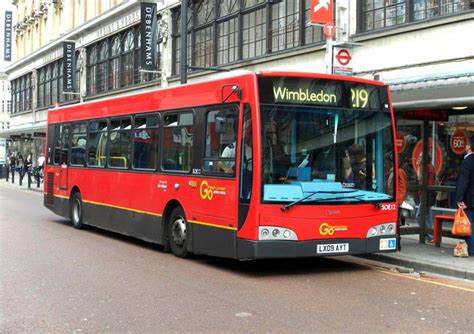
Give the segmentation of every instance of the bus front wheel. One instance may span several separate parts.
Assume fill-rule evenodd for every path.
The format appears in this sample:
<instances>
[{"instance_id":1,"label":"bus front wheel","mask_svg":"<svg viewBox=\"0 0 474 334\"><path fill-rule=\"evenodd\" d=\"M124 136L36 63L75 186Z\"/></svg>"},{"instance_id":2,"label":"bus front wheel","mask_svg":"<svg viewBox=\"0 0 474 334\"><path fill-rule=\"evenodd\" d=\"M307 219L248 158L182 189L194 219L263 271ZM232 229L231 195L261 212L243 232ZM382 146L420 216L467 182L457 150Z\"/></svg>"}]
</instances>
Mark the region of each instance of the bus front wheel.
<instances>
[{"instance_id":1,"label":"bus front wheel","mask_svg":"<svg viewBox=\"0 0 474 334\"><path fill-rule=\"evenodd\" d=\"M73 227L77 229L82 229L84 228L84 224L82 223L83 219L83 209L82 198L81 193L77 192L73 195L71 203L71 214L70 214Z\"/></svg>"},{"instance_id":2,"label":"bus front wheel","mask_svg":"<svg viewBox=\"0 0 474 334\"><path fill-rule=\"evenodd\" d=\"M168 227L168 235L170 247L174 255L178 257L185 258L189 256L187 248L188 235L187 232L187 223L182 207L176 207L171 213L169 222Z\"/></svg>"}]
</instances>

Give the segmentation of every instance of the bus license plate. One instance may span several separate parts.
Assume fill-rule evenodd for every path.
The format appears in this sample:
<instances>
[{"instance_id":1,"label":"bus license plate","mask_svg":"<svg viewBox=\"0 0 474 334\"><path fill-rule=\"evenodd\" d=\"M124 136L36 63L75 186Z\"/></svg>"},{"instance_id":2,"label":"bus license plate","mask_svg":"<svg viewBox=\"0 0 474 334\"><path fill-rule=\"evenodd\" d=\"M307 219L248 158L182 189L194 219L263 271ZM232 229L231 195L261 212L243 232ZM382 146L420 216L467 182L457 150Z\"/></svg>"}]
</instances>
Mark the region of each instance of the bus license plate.
<instances>
[{"instance_id":1,"label":"bus license plate","mask_svg":"<svg viewBox=\"0 0 474 334\"><path fill-rule=\"evenodd\" d=\"M332 253L345 253L349 252L349 243L340 243L338 244L321 244L317 245L317 253L319 254Z\"/></svg>"}]
</instances>

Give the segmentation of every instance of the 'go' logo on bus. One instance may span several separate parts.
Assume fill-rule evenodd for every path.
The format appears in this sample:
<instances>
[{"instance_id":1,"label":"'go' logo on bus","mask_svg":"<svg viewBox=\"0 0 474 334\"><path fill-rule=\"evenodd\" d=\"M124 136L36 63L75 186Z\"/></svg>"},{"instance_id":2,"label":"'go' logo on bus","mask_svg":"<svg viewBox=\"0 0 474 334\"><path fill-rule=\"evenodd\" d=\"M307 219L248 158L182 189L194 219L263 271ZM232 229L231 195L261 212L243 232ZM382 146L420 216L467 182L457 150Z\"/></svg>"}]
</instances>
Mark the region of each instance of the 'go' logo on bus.
<instances>
[{"instance_id":1,"label":"'go' logo on bus","mask_svg":"<svg viewBox=\"0 0 474 334\"><path fill-rule=\"evenodd\" d=\"M213 191L209 186L208 182L205 180L201 182L200 189L200 194L201 198L205 200L205 199L212 200L213 196Z\"/></svg>"},{"instance_id":2,"label":"'go' logo on bus","mask_svg":"<svg viewBox=\"0 0 474 334\"><path fill-rule=\"evenodd\" d=\"M330 235L330 236L334 235L335 231L347 231L347 226L332 226L327 223L324 223L320 225L319 231L321 235Z\"/></svg>"}]
</instances>

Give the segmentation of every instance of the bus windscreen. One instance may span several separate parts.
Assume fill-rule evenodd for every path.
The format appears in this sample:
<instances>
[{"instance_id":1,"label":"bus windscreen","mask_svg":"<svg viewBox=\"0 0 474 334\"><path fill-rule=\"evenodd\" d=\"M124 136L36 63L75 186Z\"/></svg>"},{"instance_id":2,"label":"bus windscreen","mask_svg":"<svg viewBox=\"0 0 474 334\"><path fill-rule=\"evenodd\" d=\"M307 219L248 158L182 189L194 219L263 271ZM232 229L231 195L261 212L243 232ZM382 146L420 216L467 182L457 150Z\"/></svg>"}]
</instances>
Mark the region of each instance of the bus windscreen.
<instances>
[{"instance_id":1,"label":"bus windscreen","mask_svg":"<svg viewBox=\"0 0 474 334\"><path fill-rule=\"evenodd\" d=\"M394 200L394 182L393 175L394 161L392 124L386 87L336 80L281 77L262 77L259 82L260 109L262 144L262 201L268 202L326 204L331 203L375 203Z\"/></svg>"}]
</instances>

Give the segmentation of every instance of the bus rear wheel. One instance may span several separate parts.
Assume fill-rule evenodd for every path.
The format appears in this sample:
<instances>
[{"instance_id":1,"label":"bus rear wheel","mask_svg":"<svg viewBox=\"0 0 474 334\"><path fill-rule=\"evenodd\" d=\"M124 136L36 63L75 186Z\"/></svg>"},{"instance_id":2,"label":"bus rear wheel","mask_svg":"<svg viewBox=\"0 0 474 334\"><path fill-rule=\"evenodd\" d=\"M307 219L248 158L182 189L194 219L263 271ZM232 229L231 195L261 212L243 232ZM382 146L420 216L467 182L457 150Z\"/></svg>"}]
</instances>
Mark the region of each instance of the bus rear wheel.
<instances>
[{"instance_id":1,"label":"bus rear wheel","mask_svg":"<svg viewBox=\"0 0 474 334\"><path fill-rule=\"evenodd\" d=\"M170 247L174 255L178 257L185 258L189 256L189 253L187 249L188 236L187 232L187 223L182 207L176 207L171 213L169 222L168 227L168 236Z\"/></svg>"},{"instance_id":2,"label":"bus rear wheel","mask_svg":"<svg viewBox=\"0 0 474 334\"><path fill-rule=\"evenodd\" d=\"M71 205L70 216L73 227L77 229L82 229L86 226L82 223L83 219L83 210L82 197L80 193L76 191L73 196L71 201Z\"/></svg>"}]
</instances>

